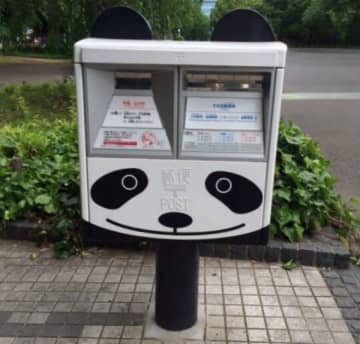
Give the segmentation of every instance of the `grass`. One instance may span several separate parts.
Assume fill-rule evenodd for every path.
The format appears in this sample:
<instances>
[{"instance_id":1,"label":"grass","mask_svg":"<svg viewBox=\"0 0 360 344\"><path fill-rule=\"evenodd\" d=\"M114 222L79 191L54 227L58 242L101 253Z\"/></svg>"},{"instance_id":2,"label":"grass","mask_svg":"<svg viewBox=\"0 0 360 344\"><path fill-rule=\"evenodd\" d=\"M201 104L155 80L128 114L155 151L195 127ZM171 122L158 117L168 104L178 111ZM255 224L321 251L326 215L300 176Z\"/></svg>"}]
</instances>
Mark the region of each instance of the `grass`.
<instances>
[{"instance_id":1,"label":"grass","mask_svg":"<svg viewBox=\"0 0 360 344\"><path fill-rule=\"evenodd\" d=\"M16 56L4 55L0 55L0 64L22 64L27 63L25 64L38 63L48 63L52 64L61 63L71 63L71 59L56 59L38 58L32 57Z\"/></svg>"},{"instance_id":2,"label":"grass","mask_svg":"<svg viewBox=\"0 0 360 344\"><path fill-rule=\"evenodd\" d=\"M0 89L0 126L6 123L19 123L34 116L45 118L49 120L57 118L69 118L71 111L75 103L75 86L73 82L68 81L56 82L41 84L8 85Z\"/></svg>"},{"instance_id":3,"label":"grass","mask_svg":"<svg viewBox=\"0 0 360 344\"><path fill-rule=\"evenodd\" d=\"M42 49L35 49L31 50L10 50L5 53L5 55L14 56L25 57L34 58L49 59L47 60L57 59L61 59L59 60L65 59L69 59L70 56L66 54L52 53Z\"/></svg>"}]
</instances>

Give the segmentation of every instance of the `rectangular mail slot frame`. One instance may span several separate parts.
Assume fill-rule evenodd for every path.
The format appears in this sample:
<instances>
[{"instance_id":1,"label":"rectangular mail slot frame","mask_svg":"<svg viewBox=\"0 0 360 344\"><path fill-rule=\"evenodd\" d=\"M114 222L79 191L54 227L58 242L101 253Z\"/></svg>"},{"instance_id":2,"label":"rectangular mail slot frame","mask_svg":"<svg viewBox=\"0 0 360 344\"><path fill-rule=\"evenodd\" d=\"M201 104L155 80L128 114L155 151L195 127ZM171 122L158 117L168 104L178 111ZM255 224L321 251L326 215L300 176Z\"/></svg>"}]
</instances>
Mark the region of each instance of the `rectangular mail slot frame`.
<instances>
[{"instance_id":1,"label":"rectangular mail slot frame","mask_svg":"<svg viewBox=\"0 0 360 344\"><path fill-rule=\"evenodd\" d=\"M183 67L180 71L179 124L179 130L178 134L179 142L178 150L180 159L216 159L265 161L268 156L271 127L272 109L276 70L271 68L257 68Z\"/></svg>"},{"instance_id":2,"label":"rectangular mail slot frame","mask_svg":"<svg viewBox=\"0 0 360 344\"><path fill-rule=\"evenodd\" d=\"M178 72L176 67L118 65L108 64L84 64L85 119L87 123L87 148L89 156L100 157L127 157L131 156L137 158L174 158L177 153L177 133L176 129L178 101Z\"/></svg>"}]
</instances>

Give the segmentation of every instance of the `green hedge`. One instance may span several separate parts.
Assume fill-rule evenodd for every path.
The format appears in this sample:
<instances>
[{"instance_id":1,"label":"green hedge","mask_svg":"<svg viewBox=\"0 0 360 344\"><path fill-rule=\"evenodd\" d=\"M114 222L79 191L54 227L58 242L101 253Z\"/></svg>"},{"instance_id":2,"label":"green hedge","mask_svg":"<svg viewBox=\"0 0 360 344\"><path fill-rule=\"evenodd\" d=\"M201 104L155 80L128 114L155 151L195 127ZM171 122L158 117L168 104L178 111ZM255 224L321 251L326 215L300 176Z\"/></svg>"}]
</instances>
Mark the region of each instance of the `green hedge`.
<instances>
[{"instance_id":1,"label":"green hedge","mask_svg":"<svg viewBox=\"0 0 360 344\"><path fill-rule=\"evenodd\" d=\"M75 109L75 87L73 82L69 81L64 82L44 83L39 85L29 84L24 84L19 86L15 85L8 85L0 89L0 126L6 123L17 123L28 120L31 121L34 116L50 120L57 118L72 119Z\"/></svg>"},{"instance_id":2,"label":"green hedge","mask_svg":"<svg viewBox=\"0 0 360 344\"><path fill-rule=\"evenodd\" d=\"M52 85L11 87L0 91L0 96L2 107L0 112L5 112L9 123L0 127L0 221L20 219L40 220L52 224L53 228L52 234L59 242L59 248L68 245L68 241L75 239L71 229L75 227L79 217L79 171L77 147L77 137L73 85L69 83L57 83ZM280 236L292 241L299 241L306 234L332 223L337 226L340 234L346 237L350 230L356 234L360 232L360 224L353 212L334 191L335 180L329 171L329 163L324 157L317 143L302 133L300 129L291 123L281 122L276 171L271 230L273 236ZM12 104L7 112L3 104ZM13 120L9 121L9 114L14 114ZM55 107L53 103L62 105ZM51 115L47 116L47 110Z\"/></svg>"},{"instance_id":3,"label":"green hedge","mask_svg":"<svg viewBox=\"0 0 360 344\"><path fill-rule=\"evenodd\" d=\"M0 179L1 183L0 190L0 219L7 221L19 218L44 219L55 216L65 211L77 215L78 202L79 174L76 129L76 122L72 120L65 120L57 119L51 122L39 118L35 118L30 121L15 125L9 124L0 129Z\"/></svg>"},{"instance_id":4,"label":"green hedge","mask_svg":"<svg viewBox=\"0 0 360 344\"><path fill-rule=\"evenodd\" d=\"M75 107L75 90L73 82L58 82L49 84L32 85L26 84L19 86L11 85L0 89L0 222L23 219L49 224L51 231L43 234L44 239L49 238L56 241L55 248L56 255L60 257L66 256L75 250L81 245L76 230L79 217L79 172Z\"/></svg>"},{"instance_id":5,"label":"green hedge","mask_svg":"<svg viewBox=\"0 0 360 344\"><path fill-rule=\"evenodd\" d=\"M318 144L310 137L303 134L300 128L291 123L286 123L282 121L280 125L273 202L271 230L273 236L284 236L291 241L300 241L304 233L320 230L324 226L331 224L337 228L340 234L346 237L349 230L360 233L360 223L351 207L352 203L357 204L357 200L351 199L347 205L334 190L336 180L329 171L329 162L325 158Z\"/></svg>"}]
</instances>

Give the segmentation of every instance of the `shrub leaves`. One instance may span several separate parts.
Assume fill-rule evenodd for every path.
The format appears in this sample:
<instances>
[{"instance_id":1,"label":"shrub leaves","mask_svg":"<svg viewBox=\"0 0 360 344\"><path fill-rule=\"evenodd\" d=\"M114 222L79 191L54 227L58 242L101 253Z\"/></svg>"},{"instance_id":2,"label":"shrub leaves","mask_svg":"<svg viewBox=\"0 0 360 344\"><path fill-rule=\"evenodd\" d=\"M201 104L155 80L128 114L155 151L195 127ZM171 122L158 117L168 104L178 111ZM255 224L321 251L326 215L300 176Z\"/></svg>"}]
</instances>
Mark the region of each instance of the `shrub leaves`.
<instances>
[{"instance_id":1,"label":"shrub leaves","mask_svg":"<svg viewBox=\"0 0 360 344\"><path fill-rule=\"evenodd\" d=\"M5 87L0 92L0 116L9 121L0 130L0 221L8 221L16 219L30 219L44 221L52 225L52 235L57 241L55 248L56 256L62 258L67 257L80 242L76 233L72 231L80 217L79 182L79 172L76 123L75 116L74 87L72 83L55 83L38 86L26 85ZM273 236L280 236L292 241L299 241L305 233L321 229L324 225L331 224L335 225L339 234L346 238L350 232L352 237L359 238L360 222L351 206L357 205L358 201L352 199L347 206L334 191L335 179L329 172L329 163L324 157L317 143L308 136L304 135L298 127L291 123L281 122L275 176L272 216L270 229ZM13 168L14 159L21 161L21 168ZM48 117L46 111L52 114Z\"/></svg>"}]
</instances>

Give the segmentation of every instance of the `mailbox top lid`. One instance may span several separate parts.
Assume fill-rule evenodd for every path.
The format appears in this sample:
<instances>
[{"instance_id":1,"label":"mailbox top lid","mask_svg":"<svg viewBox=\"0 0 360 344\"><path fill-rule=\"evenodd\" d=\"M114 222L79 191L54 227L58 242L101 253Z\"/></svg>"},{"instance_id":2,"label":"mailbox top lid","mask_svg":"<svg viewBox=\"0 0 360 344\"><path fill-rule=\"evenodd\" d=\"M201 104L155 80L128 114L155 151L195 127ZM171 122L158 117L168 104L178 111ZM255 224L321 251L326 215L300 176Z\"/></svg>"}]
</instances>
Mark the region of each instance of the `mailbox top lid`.
<instances>
[{"instance_id":1,"label":"mailbox top lid","mask_svg":"<svg viewBox=\"0 0 360 344\"><path fill-rule=\"evenodd\" d=\"M287 47L284 43L278 42L219 42L197 41L178 41L156 40L124 40L92 38L87 38L76 43L74 47L74 59L75 63L107 64L156 65L183 66L221 66L244 67L285 67Z\"/></svg>"}]
</instances>

